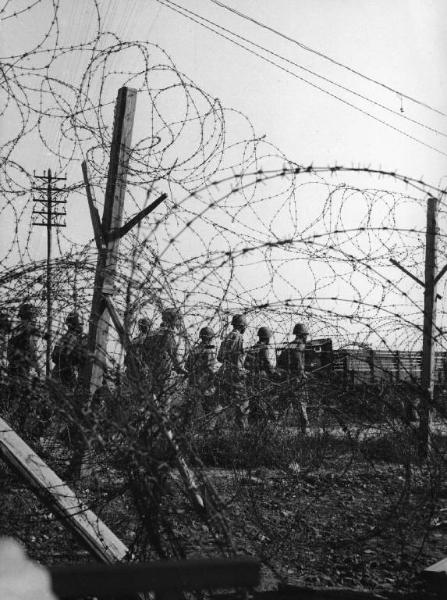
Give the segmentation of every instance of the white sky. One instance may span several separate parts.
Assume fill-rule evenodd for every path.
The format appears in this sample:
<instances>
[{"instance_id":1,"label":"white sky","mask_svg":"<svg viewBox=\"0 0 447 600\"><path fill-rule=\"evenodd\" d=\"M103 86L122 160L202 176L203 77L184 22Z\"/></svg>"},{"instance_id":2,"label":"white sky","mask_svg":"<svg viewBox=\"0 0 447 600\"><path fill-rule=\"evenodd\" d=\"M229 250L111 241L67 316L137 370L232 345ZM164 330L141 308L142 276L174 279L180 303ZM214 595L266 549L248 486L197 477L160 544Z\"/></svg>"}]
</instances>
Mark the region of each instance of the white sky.
<instances>
[{"instance_id":1,"label":"white sky","mask_svg":"<svg viewBox=\"0 0 447 600\"><path fill-rule=\"evenodd\" d=\"M219 98L224 106L238 109L249 117L258 135L264 135L291 160L301 164L328 165L336 164L369 166L399 172L438 185L446 174L446 156L408 138L227 41L153 0L101 0L99 5L102 16L102 29L114 32L123 41L142 40L160 45L172 58L177 67L213 97ZM442 0L276 0L225 0L227 4L317 51L401 92L440 110L447 109L447 4ZM405 121L402 114L447 134L447 118L353 74L244 19L227 11L208 0L177 0L178 4L288 59L397 112L392 114L283 61L285 68L349 102L447 154L447 138ZM1 55L8 56L29 47L47 28L52 3L45 2L17 19L2 23ZM95 13L93 0L62 0L60 17L62 43L76 43L95 29ZM39 171L56 165L49 164L50 156L35 144L28 147L22 155L27 168ZM68 222L72 231L83 235L90 227L86 206L74 209L69 206ZM64 78L76 81L83 67L74 60ZM116 58L115 69L131 70L132 66ZM414 225L423 226L419 209L414 214ZM7 11L29 4L22 0L11 4ZM3 122L2 129L7 130L11 124Z\"/></svg>"},{"instance_id":2,"label":"white sky","mask_svg":"<svg viewBox=\"0 0 447 600\"><path fill-rule=\"evenodd\" d=\"M259 134L264 134L293 160L305 164L353 163L395 169L417 177L421 175L435 184L445 173L446 157L426 148L287 74L152 0L101 0L99 4L103 18L103 29L117 33L122 40L144 40L158 44L170 54L179 70L184 72L210 94L221 99L224 106L236 108L249 116ZM446 107L447 5L443 0L278 0L274 2L263 0L227 0L227 4L314 49L404 93L442 110ZM382 89L217 6L208 0L177 0L179 4L257 43L399 112L401 101L397 95ZM9 55L38 37L39 28L46 30L49 12L43 4L20 17L18 28L9 20L3 24L1 47L2 55ZM287 68L428 143L447 153L447 139L410 124L285 63ZM78 41L95 21L92 0L61 1L62 40ZM403 99L403 114L447 133L447 119ZM45 158L34 157L35 169L46 168ZM22 0L9 5L8 12L29 3Z\"/></svg>"}]
</instances>

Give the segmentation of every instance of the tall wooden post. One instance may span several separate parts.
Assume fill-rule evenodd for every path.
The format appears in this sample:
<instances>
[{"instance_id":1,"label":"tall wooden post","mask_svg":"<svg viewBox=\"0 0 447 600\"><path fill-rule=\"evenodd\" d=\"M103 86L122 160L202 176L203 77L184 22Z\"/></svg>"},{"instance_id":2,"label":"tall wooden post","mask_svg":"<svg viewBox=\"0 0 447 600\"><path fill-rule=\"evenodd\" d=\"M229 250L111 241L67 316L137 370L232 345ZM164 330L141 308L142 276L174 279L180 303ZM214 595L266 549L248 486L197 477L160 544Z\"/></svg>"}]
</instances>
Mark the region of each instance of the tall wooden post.
<instances>
[{"instance_id":1,"label":"tall wooden post","mask_svg":"<svg viewBox=\"0 0 447 600\"><path fill-rule=\"evenodd\" d=\"M46 187L39 187L33 186L33 190L41 192L41 198L34 198L33 201L44 205L45 210L33 210L33 216L39 216L41 220L32 224L38 226L43 226L47 228L47 247L46 270L46 297L47 309L45 338L46 336L46 377L50 377L51 365L52 323L52 272L51 268L52 252L52 228L65 227L65 223L60 222L59 217L64 217L67 213L56 210L58 204L66 205L66 199L56 199L54 196L62 190L53 184L58 181L65 181L67 177L58 177L52 174L51 168L43 176L33 175L38 179L45 181Z\"/></svg>"},{"instance_id":2,"label":"tall wooden post","mask_svg":"<svg viewBox=\"0 0 447 600\"><path fill-rule=\"evenodd\" d=\"M50 377L52 331L52 292L51 269L52 241L52 176L51 169L48 169L47 202L47 244L46 279L47 312L46 335L46 377Z\"/></svg>"},{"instance_id":3,"label":"tall wooden post","mask_svg":"<svg viewBox=\"0 0 447 600\"><path fill-rule=\"evenodd\" d=\"M120 238L112 235L121 228L129 158L129 150L131 142L136 102L136 90L124 87L119 89L115 109L114 125L106 190L103 215L101 226L102 232L102 238L96 270L88 339L89 351L92 358L85 376L86 381L92 394L101 385L106 356L109 325L109 316L104 299L104 295L112 295L114 290L114 282Z\"/></svg>"},{"instance_id":4,"label":"tall wooden post","mask_svg":"<svg viewBox=\"0 0 447 600\"><path fill-rule=\"evenodd\" d=\"M420 408L419 439L419 456L424 459L427 455L429 446L430 424L430 410L433 402L434 384L435 349L436 303L436 284L439 278L436 274L437 250L437 239L438 229L437 222L438 198L429 197L427 203L426 251L425 259L424 319L423 332L422 372L421 377L422 394Z\"/></svg>"}]
</instances>

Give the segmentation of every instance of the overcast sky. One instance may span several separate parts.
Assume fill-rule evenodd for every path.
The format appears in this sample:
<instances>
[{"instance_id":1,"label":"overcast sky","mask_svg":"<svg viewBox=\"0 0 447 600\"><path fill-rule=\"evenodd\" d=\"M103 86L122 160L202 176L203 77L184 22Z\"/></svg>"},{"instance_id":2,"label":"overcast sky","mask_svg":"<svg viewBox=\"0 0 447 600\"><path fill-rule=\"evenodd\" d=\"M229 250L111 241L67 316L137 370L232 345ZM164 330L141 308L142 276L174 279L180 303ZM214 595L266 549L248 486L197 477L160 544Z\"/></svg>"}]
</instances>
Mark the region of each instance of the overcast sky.
<instances>
[{"instance_id":1,"label":"overcast sky","mask_svg":"<svg viewBox=\"0 0 447 600\"><path fill-rule=\"evenodd\" d=\"M408 138L297 78L302 77L374 116L447 153L447 138L404 120L401 116L406 116L447 134L447 118L370 82L207 0L177 0L178 4L259 45L395 111L397 115L388 112L259 49L253 49L293 72L296 77L268 63L153 0L99 0L103 20L102 29L114 32L123 40L144 40L159 44L170 54L179 70L187 74L211 95L220 98L224 106L236 108L248 115L258 133L265 134L293 160L302 163L358 163L398 170L417 177L423 175L436 184L445 173L446 157ZM292 39L400 92L441 110L447 106L447 4L441 0L289 0L226 0L227 4ZM2 33L2 55L12 54L19 48L25 48L47 28L50 2L24 14L17 22L5 21ZM96 23L93 0L61 1L62 41L78 42ZM44 160L35 168L47 168ZM76 65L73 65L73 79L76 80ZM18 6L28 4L22 1L11 4Z\"/></svg>"},{"instance_id":2,"label":"overcast sky","mask_svg":"<svg viewBox=\"0 0 447 600\"><path fill-rule=\"evenodd\" d=\"M336 164L369 166L399 172L438 185L446 174L447 146L447 118L438 112L447 111L446 59L447 55L447 6L444 1L414 0L276 0L225 0L226 5L243 13L248 19L231 12L211 0L177 0L177 7L152 0L99 0L103 29L116 34L123 41L141 40L157 44L169 54L177 68L225 106L237 109L249 117L258 135L264 135L291 160L300 164L329 165ZM2 22L1 52L5 57L33 47L48 29L52 13L52 2L43 2L15 19ZM71 45L87 39L97 25L93 0L62 0L60 4L60 45ZM27 169L39 171L53 166L51 156L35 142L22 149L21 158ZM73 216L73 207L68 219L72 232L91 235L85 203ZM217 24L228 30L220 32L245 45L252 41L253 54L190 19L208 18L207 26L215 29ZM63 73L65 79L78 82L85 66L74 58ZM117 70L132 70L133 65L117 54L113 67ZM24 0L20 0L8 6L8 11L30 5ZM420 211L414 211L415 224L422 226ZM189 18L171 9L187 9ZM14 124L3 121L2 128L6 132ZM58 134L57 127L53 133L55 144ZM45 248L42 230L41 249ZM38 58L32 55L30 65Z\"/></svg>"}]
</instances>

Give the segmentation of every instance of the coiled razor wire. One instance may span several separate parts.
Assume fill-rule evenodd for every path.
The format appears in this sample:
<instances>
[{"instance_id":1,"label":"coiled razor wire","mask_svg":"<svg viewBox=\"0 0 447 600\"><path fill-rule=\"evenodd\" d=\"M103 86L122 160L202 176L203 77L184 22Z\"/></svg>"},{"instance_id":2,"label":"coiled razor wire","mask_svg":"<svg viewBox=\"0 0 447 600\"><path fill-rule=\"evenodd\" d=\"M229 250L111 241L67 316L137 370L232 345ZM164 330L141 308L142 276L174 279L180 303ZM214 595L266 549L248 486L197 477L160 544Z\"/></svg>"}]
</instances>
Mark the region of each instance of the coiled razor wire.
<instances>
[{"instance_id":1,"label":"coiled razor wire","mask_svg":"<svg viewBox=\"0 0 447 600\"><path fill-rule=\"evenodd\" d=\"M168 193L167 201L121 241L114 301L130 337L135 335L138 318L147 317L157 327L162 307L176 306L182 314L182 346L185 354L205 324L214 328L220 339L228 330L232 315L242 313L248 317L247 345L255 341L258 327L268 324L279 347L288 337L295 322L305 322L314 338L331 338L334 348L364 347L359 364L367 362L370 348L385 351L420 351L422 343L423 288L391 263L392 258L419 279L424 279L426 202L429 195L439 198L439 257L446 256L446 202L443 190L414 177L368 168L302 165L290 160L255 131L247 116L224 106L178 69L163 49L147 42L121 40L103 27L104 4L92 0L89 6L95 16L86 31L68 30L65 22L75 22L76 3L39 0L32 2L5 2L0 17L11 34L36 19L36 41L1 59L2 78L1 115L3 123L0 174L2 234L0 245L1 305L15 318L20 303L31 300L38 308L42 333L45 319L46 265L40 230L32 228L34 162L40 153L55 172L66 173L67 228L55 230L57 252L51 261L55 338L63 332L66 314L75 309L88 322L97 259L80 165L86 159L99 208L104 198L116 92L122 85L137 89L137 107L128 174L125 218L130 218L161 193ZM113 331L108 347L110 395L100 414L83 427L87 445L80 487L92 505L125 538L136 558L180 556L240 550L259 554L276 580L295 576L310 582L312 571L328 573L334 581L346 583L348 576L328 549L338 546L351 567L351 576L357 584L361 575L352 572L361 545L377 539L386 546L391 529L408 561L393 580L397 585L419 557L439 508L437 496L445 465L442 440L433 446L429 461L422 466L415 462L411 424L406 423L400 407L417 397L415 377L407 387L389 377L380 387L347 388L322 376L310 381L311 420L316 432L310 441L301 440L288 416L281 416L245 437L233 432L182 431L172 416L170 424L208 502L207 514L199 514L190 503L187 489L175 470L174 450L156 438L143 440L134 434L143 405L135 406L123 392L116 374L122 374L125 351ZM74 398L53 381L35 383L35 410L50 409L50 427L30 439L58 473L69 461L70 427L79 417ZM326 512L330 494L352 509L343 513L344 535L329 523L317 525L314 506ZM262 512L269 500L298 486L303 495L295 509ZM374 479L381 460L379 445L398 438L403 449L386 473ZM437 349L445 351L445 280L438 285ZM357 504L343 492L343 485L360 477L368 478ZM181 405L185 383L178 377L170 393ZM48 555L52 537L40 532L41 557ZM259 487L259 496L243 486L247 473ZM282 386L272 383L268 393L274 406ZM265 461L272 473L251 476ZM299 479L299 472L307 473L309 486ZM345 449L333 459L336 444ZM371 514L370 503L379 505L378 512ZM366 576L366 586L374 586L374 578ZM29 517L29 530L39 526ZM217 474L210 466L228 469Z\"/></svg>"}]
</instances>

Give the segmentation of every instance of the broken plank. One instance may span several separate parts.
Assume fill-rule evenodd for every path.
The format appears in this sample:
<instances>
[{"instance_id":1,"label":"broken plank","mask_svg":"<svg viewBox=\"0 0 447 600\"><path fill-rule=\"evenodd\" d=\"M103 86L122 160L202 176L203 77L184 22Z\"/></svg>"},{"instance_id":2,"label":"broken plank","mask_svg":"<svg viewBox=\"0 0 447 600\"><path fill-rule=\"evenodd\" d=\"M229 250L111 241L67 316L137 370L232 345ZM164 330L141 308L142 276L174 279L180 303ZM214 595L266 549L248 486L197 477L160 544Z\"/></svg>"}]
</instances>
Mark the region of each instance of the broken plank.
<instances>
[{"instance_id":1,"label":"broken plank","mask_svg":"<svg viewBox=\"0 0 447 600\"><path fill-rule=\"evenodd\" d=\"M115 596L148 591L155 592L227 589L245 587L252 588L259 584L260 564L258 559L250 557L239 557L230 559L200 559L160 561L142 564L130 564L113 566L93 565L72 565L52 567L50 570L54 592L61 598L85 596Z\"/></svg>"},{"instance_id":2,"label":"broken plank","mask_svg":"<svg viewBox=\"0 0 447 600\"><path fill-rule=\"evenodd\" d=\"M124 559L128 555L128 550L124 543L90 510L80 501L71 489L26 443L4 420L0 418L0 455L4 460L21 478L27 482L40 498L47 508L52 511L89 551L100 561L111 564Z\"/></svg>"}]
</instances>

